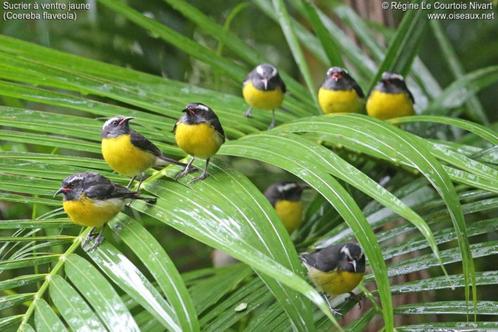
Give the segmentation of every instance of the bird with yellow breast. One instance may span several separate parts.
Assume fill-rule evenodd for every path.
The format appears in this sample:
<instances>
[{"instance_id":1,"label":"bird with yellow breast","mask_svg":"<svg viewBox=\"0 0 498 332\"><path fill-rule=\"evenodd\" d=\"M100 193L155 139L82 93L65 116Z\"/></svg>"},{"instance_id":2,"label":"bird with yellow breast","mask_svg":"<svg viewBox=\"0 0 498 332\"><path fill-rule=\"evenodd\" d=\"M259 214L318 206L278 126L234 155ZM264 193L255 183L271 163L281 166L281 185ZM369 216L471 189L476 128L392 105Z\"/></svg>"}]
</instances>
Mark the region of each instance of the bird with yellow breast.
<instances>
[{"instance_id":1,"label":"bird with yellow breast","mask_svg":"<svg viewBox=\"0 0 498 332\"><path fill-rule=\"evenodd\" d=\"M277 68L270 64L260 64L253 70L247 76L243 83L242 93L245 100L250 106L244 114L247 117L252 117L252 108L270 110L272 111L272 120L269 129L275 127L275 110L282 104L286 90L286 86L280 77Z\"/></svg>"},{"instance_id":2,"label":"bird with yellow breast","mask_svg":"<svg viewBox=\"0 0 498 332\"><path fill-rule=\"evenodd\" d=\"M219 149L225 141L225 134L222 126L215 112L209 107L201 103L192 103L187 105L183 111L184 114L178 119L173 129L177 145L184 151L192 157L183 171L178 174L177 178L183 177L192 171L192 164L195 158L206 159L205 167L201 175L194 179L192 182L205 179L208 175L207 171L210 159Z\"/></svg>"},{"instance_id":3,"label":"bird with yellow breast","mask_svg":"<svg viewBox=\"0 0 498 332\"><path fill-rule=\"evenodd\" d=\"M414 107L415 101L402 76L396 73L388 72L383 72L381 79L370 94L367 101L366 108L368 115L383 120L415 114Z\"/></svg>"},{"instance_id":4,"label":"bird with yellow breast","mask_svg":"<svg viewBox=\"0 0 498 332\"><path fill-rule=\"evenodd\" d=\"M180 165L185 167L185 164L164 155L159 148L141 134L130 128L129 122L133 119L132 117L116 116L106 121L103 126L101 136L101 150L104 159L111 168L118 173L125 176L132 177L128 186L129 188L136 177L142 175L148 169L152 167L158 167L170 164ZM139 188L144 178L141 178L138 188Z\"/></svg>"}]
</instances>

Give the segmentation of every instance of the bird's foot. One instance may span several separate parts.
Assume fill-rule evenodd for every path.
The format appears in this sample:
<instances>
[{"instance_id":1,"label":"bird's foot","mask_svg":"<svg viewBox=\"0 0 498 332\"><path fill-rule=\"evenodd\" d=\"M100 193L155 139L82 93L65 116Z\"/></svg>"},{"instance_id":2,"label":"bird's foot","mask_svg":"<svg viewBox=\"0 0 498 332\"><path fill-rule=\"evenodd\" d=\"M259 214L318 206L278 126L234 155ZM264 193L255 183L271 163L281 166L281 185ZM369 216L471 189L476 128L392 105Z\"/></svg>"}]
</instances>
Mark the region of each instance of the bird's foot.
<instances>
[{"instance_id":1,"label":"bird's foot","mask_svg":"<svg viewBox=\"0 0 498 332\"><path fill-rule=\"evenodd\" d=\"M191 184L192 184L199 181L206 179L209 175L205 170L201 175L193 179L188 183Z\"/></svg>"},{"instance_id":2,"label":"bird's foot","mask_svg":"<svg viewBox=\"0 0 498 332\"><path fill-rule=\"evenodd\" d=\"M145 202L149 204L155 204L157 202L157 198L155 197L151 197L153 198L148 198L144 199Z\"/></svg>"},{"instance_id":3,"label":"bird's foot","mask_svg":"<svg viewBox=\"0 0 498 332\"><path fill-rule=\"evenodd\" d=\"M136 178L136 176L135 176L131 178L127 186L128 189L130 189L133 183Z\"/></svg>"},{"instance_id":4,"label":"bird's foot","mask_svg":"<svg viewBox=\"0 0 498 332\"><path fill-rule=\"evenodd\" d=\"M94 250L103 242L104 238L103 233L103 229L101 230L96 234L94 233L94 229L92 229L92 230L87 236L81 245L83 249L87 252L90 252Z\"/></svg>"},{"instance_id":5,"label":"bird's foot","mask_svg":"<svg viewBox=\"0 0 498 332\"><path fill-rule=\"evenodd\" d=\"M244 112L244 116L250 118L252 117L252 108L250 107Z\"/></svg>"},{"instance_id":6,"label":"bird's foot","mask_svg":"<svg viewBox=\"0 0 498 332\"><path fill-rule=\"evenodd\" d=\"M272 120L268 128L268 130L273 129L275 127L276 123L275 115L275 111L273 109L272 114Z\"/></svg>"},{"instance_id":7,"label":"bird's foot","mask_svg":"<svg viewBox=\"0 0 498 332\"><path fill-rule=\"evenodd\" d=\"M330 301L329 297L324 293L322 293L322 296L327 304L330 310L333 315L342 316L344 315L341 313L333 307L331 302Z\"/></svg>"},{"instance_id":8,"label":"bird's foot","mask_svg":"<svg viewBox=\"0 0 498 332\"><path fill-rule=\"evenodd\" d=\"M364 298L365 297L361 294L356 294L352 292L349 292L350 297L349 298L354 301L358 303L360 310L362 307L362 301Z\"/></svg>"},{"instance_id":9,"label":"bird's foot","mask_svg":"<svg viewBox=\"0 0 498 332\"><path fill-rule=\"evenodd\" d=\"M333 315L342 317L343 315L343 314L334 308L330 306L329 307L330 310Z\"/></svg>"},{"instance_id":10,"label":"bird's foot","mask_svg":"<svg viewBox=\"0 0 498 332\"><path fill-rule=\"evenodd\" d=\"M177 180L191 173L198 171L199 170L195 167L190 165L187 165L182 171L178 172L175 176L175 180Z\"/></svg>"}]
</instances>

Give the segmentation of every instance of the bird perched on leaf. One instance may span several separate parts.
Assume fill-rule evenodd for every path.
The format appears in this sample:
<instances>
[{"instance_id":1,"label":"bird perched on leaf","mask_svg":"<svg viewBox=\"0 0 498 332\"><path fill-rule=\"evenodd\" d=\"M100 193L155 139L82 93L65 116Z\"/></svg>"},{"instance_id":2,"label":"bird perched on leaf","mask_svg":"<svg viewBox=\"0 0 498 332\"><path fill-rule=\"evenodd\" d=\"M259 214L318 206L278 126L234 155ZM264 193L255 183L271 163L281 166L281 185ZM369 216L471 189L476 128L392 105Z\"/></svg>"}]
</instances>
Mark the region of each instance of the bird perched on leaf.
<instances>
[{"instance_id":1,"label":"bird perched on leaf","mask_svg":"<svg viewBox=\"0 0 498 332\"><path fill-rule=\"evenodd\" d=\"M364 95L362 89L344 68L336 67L330 67L326 73L326 77L319 90L318 95L319 104L322 110L325 114L336 113L357 113L361 111L364 103L363 102Z\"/></svg>"},{"instance_id":2,"label":"bird perched on leaf","mask_svg":"<svg viewBox=\"0 0 498 332\"><path fill-rule=\"evenodd\" d=\"M221 124L217 116L211 108L201 103L192 103L187 105L183 111L184 113L175 124L173 131L175 135L175 139L178 146L185 152L193 157L189 162L183 171L178 174L177 178L184 176L192 171L192 164L195 158L201 158L206 160L205 167L201 175L193 180L194 181L205 179L208 175L207 171L210 159L219 149L225 141L225 135Z\"/></svg>"},{"instance_id":3,"label":"bird perched on leaf","mask_svg":"<svg viewBox=\"0 0 498 332\"><path fill-rule=\"evenodd\" d=\"M352 291L361 281L365 272L365 258L361 247L353 243L347 243L345 244L337 244L329 246L311 253L304 253L300 256L302 261L308 272L308 276L318 289L329 297L334 297L341 294L348 293L355 297Z\"/></svg>"},{"instance_id":4,"label":"bird perched on leaf","mask_svg":"<svg viewBox=\"0 0 498 332\"><path fill-rule=\"evenodd\" d=\"M275 209L278 216L289 233L290 233L299 228L303 220L303 202L300 200L304 189L308 188L307 185L295 182L287 181L283 181L275 183L268 187L264 193L265 196L270 202Z\"/></svg>"},{"instance_id":5,"label":"bird perched on leaf","mask_svg":"<svg viewBox=\"0 0 498 332\"><path fill-rule=\"evenodd\" d=\"M103 240L103 226L121 211L126 200L139 199L154 203L155 199L145 198L123 186L112 183L109 179L97 173L89 172L73 174L64 179L61 186L57 191L54 196L62 193L64 197L63 202L63 208L71 220L76 224L93 228L83 244L84 248L89 241L93 240L94 244L90 250L98 246ZM97 229L99 230L97 234L93 233Z\"/></svg>"},{"instance_id":6,"label":"bird perched on leaf","mask_svg":"<svg viewBox=\"0 0 498 332\"><path fill-rule=\"evenodd\" d=\"M275 109L281 106L286 90L286 86L280 77L277 69L272 64L259 64L254 70L250 72L245 80L244 79L242 92L245 100L250 106L244 114L247 117L252 116L252 108L268 110L272 110L272 121L269 128L273 128L275 125Z\"/></svg>"},{"instance_id":7,"label":"bird perched on leaf","mask_svg":"<svg viewBox=\"0 0 498 332\"><path fill-rule=\"evenodd\" d=\"M415 113L414 108L415 101L402 76L398 74L390 72L383 72L381 79L370 94L367 101L366 108L368 115L384 120L404 116L412 115Z\"/></svg>"},{"instance_id":8,"label":"bird perched on leaf","mask_svg":"<svg viewBox=\"0 0 498 332\"><path fill-rule=\"evenodd\" d=\"M104 159L112 169L122 175L132 177L128 186L129 188L135 178L151 167L164 166L168 164L174 164L184 166L187 165L166 156L155 145L142 135L130 128L129 123L132 117L117 116L106 121L103 126L101 136L101 148Z\"/></svg>"}]
</instances>

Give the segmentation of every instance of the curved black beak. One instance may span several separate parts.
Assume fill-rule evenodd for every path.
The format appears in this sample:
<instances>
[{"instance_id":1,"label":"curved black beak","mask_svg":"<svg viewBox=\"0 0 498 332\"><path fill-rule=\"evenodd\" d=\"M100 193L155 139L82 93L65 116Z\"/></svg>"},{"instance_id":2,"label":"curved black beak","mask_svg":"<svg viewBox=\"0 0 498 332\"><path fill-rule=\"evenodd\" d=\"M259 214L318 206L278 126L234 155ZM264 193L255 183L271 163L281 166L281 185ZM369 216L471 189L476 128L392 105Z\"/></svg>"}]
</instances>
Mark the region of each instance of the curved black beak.
<instances>
[{"instance_id":1,"label":"curved black beak","mask_svg":"<svg viewBox=\"0 0 498 332\"><path fill-rule=\"evenodd\" d=\"M338 80L343 78L343 74L340 72L335 72L333 73L332 73L331 77L334 81L338 81Z\"/></svg>"},{"instance_id":2,"label":"curved black beak","mask_svg":"<svg viewBox=\"0 0 498 332\"><path fill-rule=\"evenodd\" d=\"M267 90L268 86L268 79L264 78L262 80L265 92Z\"/></svg>"},{"instance_id":3,"label":"curved black beak","mask_svg":"<svg viewBox=\"0 0 498 332\"><path fill-rule=\"evenodd\" d=\"M124 117L119 123L120 127L121 126L124 124L126 124L133 119L135 118L133 117Z\"/></svg>"},{"instance_id":4,"label":"curved black beak","mask_svg":"<svg viewBox=\"0 0 498 332\"><path fill-rule=\"evenodd\" d=\"M61 193L62 193L64 189L62 187L60 188L54 193L53 197L55 197Z\"/></svg>"},{"instance_id":5,"label":"curved black beak","mask_svg":"<svg viewBox=\"0 0 498 332\"><path fill-rule=\"evenodd\" d=\"M194 114L195 116L194 111L187 107L188 108L183 109L182 112L186 112L189 116L194 116Z\"/></svg>"}]
</instances>

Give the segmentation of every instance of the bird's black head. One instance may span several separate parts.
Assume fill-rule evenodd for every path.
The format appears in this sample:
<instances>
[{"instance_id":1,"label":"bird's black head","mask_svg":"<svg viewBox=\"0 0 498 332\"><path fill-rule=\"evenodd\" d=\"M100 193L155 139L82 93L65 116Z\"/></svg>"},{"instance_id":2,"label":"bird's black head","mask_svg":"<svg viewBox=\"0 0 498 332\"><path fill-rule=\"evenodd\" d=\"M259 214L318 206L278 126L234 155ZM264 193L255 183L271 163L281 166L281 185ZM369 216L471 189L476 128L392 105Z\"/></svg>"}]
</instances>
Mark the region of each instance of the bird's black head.
<instances>
[{"instance_id":1,"label":"bird's black head","mask_svg":"<svg viewBox=\"0 0 498 332\"><path fill-rule=\"evenodd\" d=\"M83 192L85 188L86 177L96 174L97 173L78 173L67 177L62 181L62 185L54 195L54 196L62 193L64 196L64 200L78 200Z\"/></svg>"},{"instance_id":2,"label":"bird's black head","mask_svg":"<svg viewBox=\"0 0 498 332\"><path fill-rule=\"evenodd\" d=\"M274 207L278 200L300 201L302 196L303 190L309 187L305 184L296 182L288 181L281 181L283 182L278 182L271 185L267 188L264 194Z\"/></svg>"},{"instance_id":3,"label":"bird's black head","mask_svg":"<svg viewBox=\"0 0 498 332\"><path fill-rule=\"evenodd\" d=\"M99 184L108 184L112 182L105 177L97 173L91 172L86 172L82 173L77 173L67 177L63 180L61 186L53 196L63 193L65 201L75 200L79 200L86 189L92 186Z\"/></svg>"},{"instance_id":4,"label":"bird's black head","mask_svg":"<svg viewBox=\"0 0 498 332\"><path fill-rule=\"evenodd\" d=\"M270 64L259 64L249 75L253 85L257 88L261 90L272 90L276 88L281 85L282 85L280 77L278 71L276 67Z\"/></svg>"},{"instance_id":5,"label":"bird's black head","mask_svg":"<svg viewBox=\"0 0 498 332\"><path fill-rule=\"evenodd\" d=\"M270 64L259 64L255 69L256 74L262 79L270 80L272 78L277 76L278 75L278 71L276 67Z\"/></svg>"},{"instance_id":6,"label":"bird's black head","mask_svg":"<svg viewBox=\"0 0 498 332\"><path fill-rule=\"evenodd\" d=\"M133 117L117 116L106 121L103 126L101 136L103 138L108 138L117 137L121 135L130 133L129 121L133 119Z\"/></svg>"},{"instance_id":7,"label":"bird's black head","mask_svg":"<svg viewBox=\"0 0 498 332\"><path fill-rule=\"evenodd\" d=\"M192 124L197 123L207 122L212 116L213 118L214 113L212 109L206 105L201 103L189 103L183 110L184 114L182 118L184 122Z\"/></svg>"},{"instance_id":8,"label":"bird's black head","mask_svg":"<svg viewBox=\"0 0 498 332\"><path fill-rule=\"evenodd\" d=\"M356 244L352 243L347 243L342 246L339 251L339 260L338 269L344 271L363 273L365 272L365 257L361 247Z\"/></svg>"},{"instance_id":9,"label":"bird's black head","mask_svg":"<svg viewBox=\"0 0 498 332\"><path fill-rule=\"evenodd\" d=\"M354 79L350 75L346 69L339 67L330 67L327 72L325 79L321 87L330 90L350 90L355 89L360 97L363 97L363 93Z\"/></svg>"},{"instance_id":10,"label":"bird's black head","mask_svg":"<svg viewBox=\"0 0 498 332\"><path fill-rule=\"evenodd\" d=\"M343 77L349 76L348 72L344 68L338 67L332 67L327 70L327 75L326 73L327 78L329 78L335 81L340 81L338 80L345 78Z\"/></svg>"},{"instance_id":11,"label":"bird's black head","mask_svg":"<svg viewBox=\"0 0 498 332\"><path fill-rule=\"evenodd\" d=\"M384 72L378 85L376 88L384 92L393 93L397 93L408 92L405 81L402 75L396 73L390 72Z\"/></svg>"}]
</instances>

